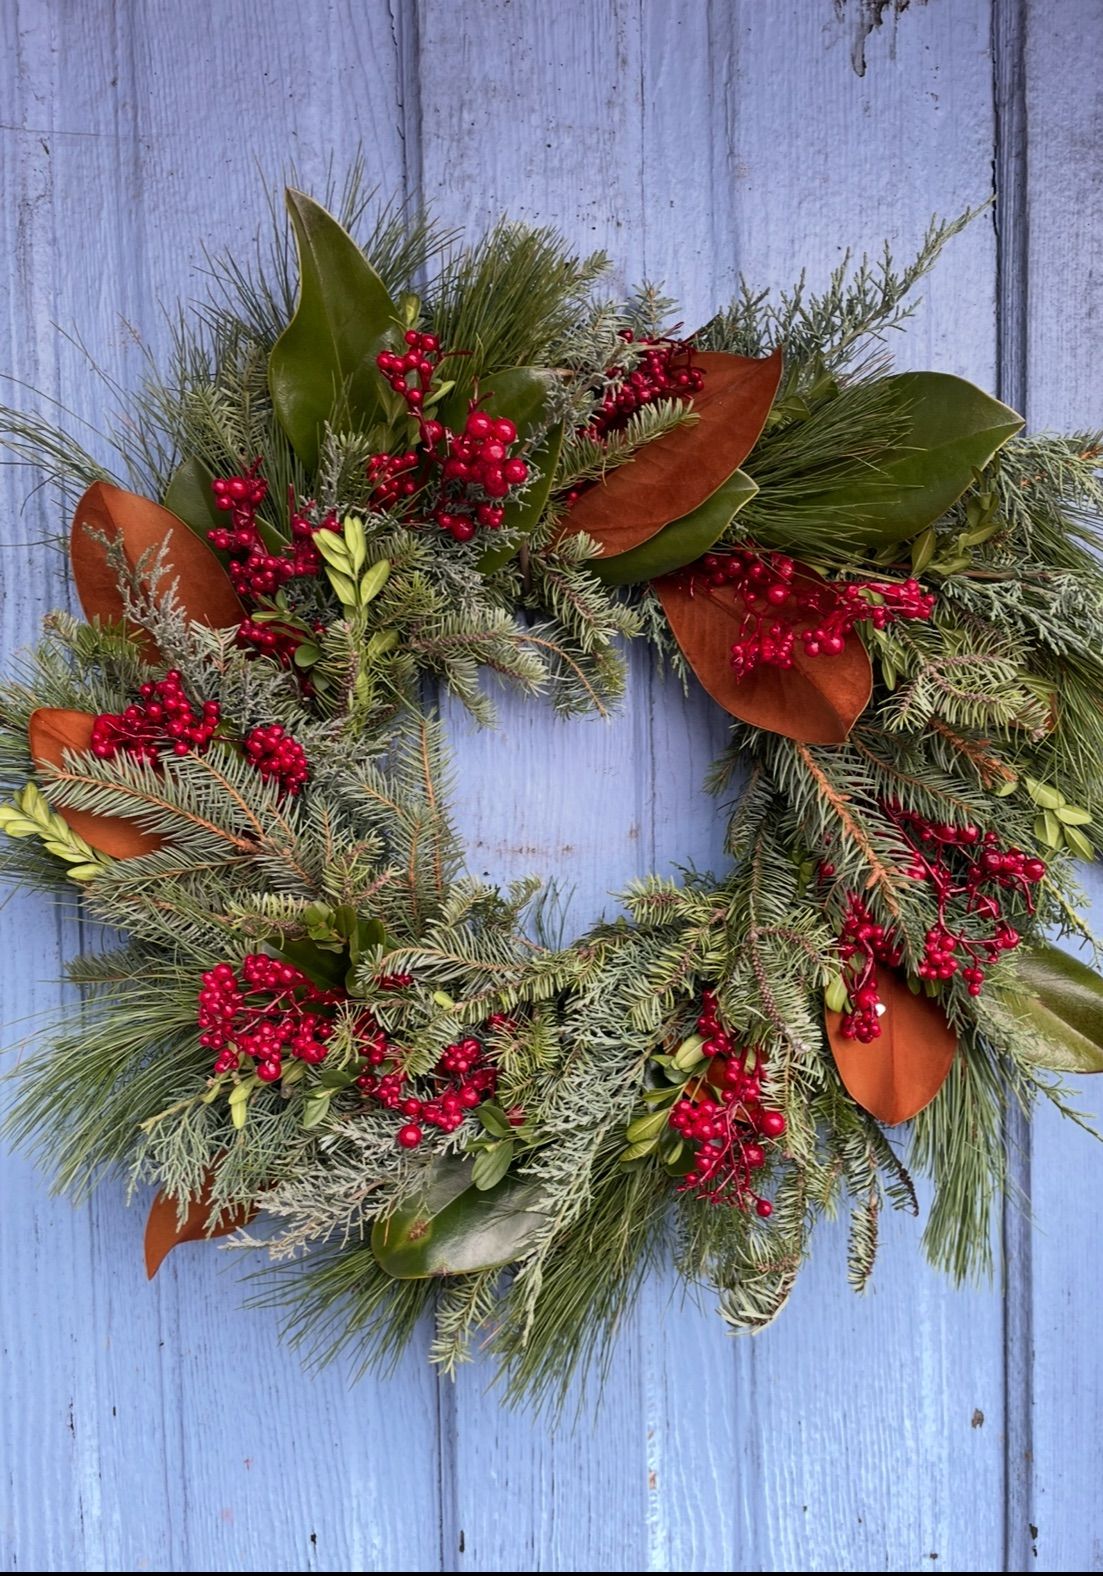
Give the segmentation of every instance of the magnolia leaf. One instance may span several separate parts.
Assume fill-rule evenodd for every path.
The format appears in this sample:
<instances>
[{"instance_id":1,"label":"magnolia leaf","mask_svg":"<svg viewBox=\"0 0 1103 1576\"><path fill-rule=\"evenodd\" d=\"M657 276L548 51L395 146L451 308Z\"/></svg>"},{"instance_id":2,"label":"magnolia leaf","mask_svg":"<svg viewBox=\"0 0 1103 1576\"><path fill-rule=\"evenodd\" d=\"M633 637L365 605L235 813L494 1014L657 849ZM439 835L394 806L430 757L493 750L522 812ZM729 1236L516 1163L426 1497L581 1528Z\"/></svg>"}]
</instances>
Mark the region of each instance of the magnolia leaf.
<instances>
[{"instance_id":1,"label":"magnolia leaf","mask_svg":"<svg viewBox=\"0 0 1103 1576\"><path fill-rule=\"evenodd\" d=\"M216 628L235 627L246 613L215 553L167 509L150 500L107 483L96 482L85 493L76 506L70 538L71 561L78 595L86 616L114 623L124 619L126 609L116 573L109 563L103 538L118 543L127 564L134 570L145 555L167 545L166 566L156 584L146 588L154 596L165 596L172 587L179 605L189 620ZM150 636L139 631L144 648L154 661L158 656Z\"/></svg>"},{"instance_id":2,"label":"magnolia leaf","mask_svg":"<svg viewBox=\"0 0 1103 1576\"><path fill-rule=\"evenodd\" d=\"M531 467L539 471L538 479L530 484L519 502L506 504L503 524L499 529L513 537L513 541L488 548L479 560L478 567L481 574L490 575L513 558L521 546L518 537L530 535L540 520L553 486L564 436L564 426L560 422L547 435L543 441L528 457Z\"/></svg>"},{"instance_id":3,"label":"magnolia leaf","mask_svg":"<svg viewBox=\"0 0 1103 1576\"><path fill-rule=\"evenodd\" d=\"M229 514L217 508L212 487L213 473L196 457L184 459L171 478L163 500L163 506L185 523L202 541L209 542L209 532L214 529L227 527ZM287 544L287 538L259 514L255 520L257 531L269 551L278 554Z\"/></svg>"},{"instance_id":4,"label":"magnolia leaf","mask_svg":"<svg viewBox=\"0 0 1103 1576\"><path fill-rule=\"evenodd\" d=\"M1012 998L1017 1013L1032 1032L1031 1058L1037 1065L1058 1071L1081 1074L1103 1072L1103 978L1077 958L1050 943L1044 942L1023 949L1018 956L1018 978L1031 994Z\"/></svg>"},{"instance_id":5,"label":"magnolia leaf","mask_svg":"<svg viewBox=\"0 0 1103 1576\"><path fill-rule=\"evenodd\" d=\"M914 372L890 376L875 385L890 395L906 426L898 446L844 486L801 495L801 512L823 509L825 520L838 519L851 538L873 546L906 541L920 534L952 506L1001 447L1022 428L1023 420L1012 409L967 381L946 373Z\"/></svg>"},{"instance_id":6,"label":"magnolia leaf","mask_svg":"<svg viewBox=\"0 0 1103 1576\"><path fill-rule=\"evenodd\" d=\"M580 495L570 510L562 531L564 535L583 531L598 543L605 558L623 554L656 535L663 528L697 510L743 464L760 435L778 387L782 366L780 348L761 361L715 351L696 354L693 363L705 373L704 387L694 396L692 409L697 419L666 433L640 449L627 461Z\"/></svg>"},{"instance_id":7,"label":"magnolia leaf","mask_svg":"<svg viewBox=\"0 0 1103 1576\"><path fill-rule=\"evenodd\" d=\"M206 543L209 531L227 525L227 515L216 507L212 487L213 475L198 458L190 457L181 462L170 480L163 499L163 506L183 522Z\"/></svg>"},{"instance_id":8,"label":"magnolia leaf","mask_svg":"<svg viewBox=\"0 0 1103 1576\"><path fill-rule=\"evenodd\" d=\"M91 713L67 709L39 708L32 713L28 721L28 739L31 756L37 765L64 769L66 752L85 753L90 749L94 717ZM76 834L98 852L120 859L135 857L155 851L162 846L162 838L142 830L129 820L121 817L103 815L57 805L57 811Z\"/></svg>"},{"instance_id":9,"label":"magnolia leaf","mask_svg":"<svg viewBox=\"0 0 1103 1576\"><path fill-rule=\"evenodd\" d=\"M523 442L544 426L544 415L549 393L555 375L550 369L538 366L521 366L500 369L480 380L478 408L494 418L506 418L513 422ZM469 411L468 385L461 387L457 385L441 408L437 418L454 431L462 433Z\"/></svg>"},{"instance_id":10,"label":"magnolia leaf","mask_svg":"<svg viewBox=\"0 0 1103 1576\"><path fill-rule=\"evenodd\" d=\"M516 428L519 440L526 441L545 426L545 415L549 394L556 376L550 369L537 366L523 366L498 370L486 379L485 392L480 390L479 406L495 418L509 418ZM461 430L462 421L456 424Z\"/></svg>"},{"instance_id":11,"label":"magnolia leaf","mask_svg":"<svg viewBox=\"0 0 1103 1576\"><path fill-rule=\"evenodd\" d=\"M731 649L742 624L746 608L732 583L716 587L700 583L692 588L675 576L657 580L656 589L678 644L701 684L718 704L745 723L809 744L843 743L868 704L872 690L872 667L861 640L851 637L840 655L808 657L797 639L791 669L762 665L740 680L731 666ZM812 571L799 566L797 574L814 579Z\"/></svg>"},{"instance_id":12,"label":"magnolia leaf","mask_svg":"<svg viewBox=\"0 0 1103 1576\"><path fill-rule=\"evenodd\" d=\"M706 501L690 514L672 522L646 541L626 552L593 560L589 567L608 586L621 586L659 578L695 561L712 548L738 512L758 491L757 483L738 469Z\"/></svg>"},{"instance_id":13,"label":"magnolia leaf","mask_svg":"<svg viewBox=\"0 0 1103 1576\"><path fill-rule=\"evenodd\" d=\"M868 1044L843 1036L841 1013L826 1011L826 1030L842 1082L854 1100L882 1123L891 1126L910 1120L934 1099L949 1073L957 1048L956 1036L940 1003L924 994L913 994L903 974L882 966L876 970L876 986L885 1010L879 1019L881 1036Z\"/></svg>"},{"instance_id":14,"label":"magnolia leaf","mask_svg":"<svg viewBox=\"0 0 1103 1576\"><path fill-rule=\"evenodd\" d=\"M382 1269L396 1279L414 1279L477 1272L511 1263L530 1247L549 1220L542 1210L543 1190L536 1184L524 1182L508 1175L484 1192L475 1187L472 1161L455 1157L438 1157L426 1168L425 1183L420 1195L389 1216L375 1221L370 1246Z\"/></svg>"},{"instance_id":15,"label":"magnolia leaf","mask_svg":"<svg viewBox=\"0 0 1103 1576\"><path fill-rule=\"evenodd\" d=\"M257 1213L256 1206L239 1206L223 1216L219 1224L211 1228L211 1220L221 1212L210 1202L210 1176L199 1197L189 1201L184 1221L180 1222L178 1201L162 1191L155 1197L146 1223L144 1247L147 1278L152 1279L168 1253L180 1243L230 1234L249 1223Z\"/></svg>"},{"instance_id":16,"label":"magnolia leaf","mask_svg":"<svg viewBox=\"0 0 1103 1576\"><path fill-rule=\"evenodd\" d=\"M322 430L328 419L363 432L390 409L389 390L375 364L375 358L395 328L399 313L379 275L351 237L325 209L302 193L288 189L286 199L297 246L300 269L299 295L293 317L273 348L269 360L269 384L276 416L300 460L312 471L317 465Z\"/></svg>"}]
</instances>

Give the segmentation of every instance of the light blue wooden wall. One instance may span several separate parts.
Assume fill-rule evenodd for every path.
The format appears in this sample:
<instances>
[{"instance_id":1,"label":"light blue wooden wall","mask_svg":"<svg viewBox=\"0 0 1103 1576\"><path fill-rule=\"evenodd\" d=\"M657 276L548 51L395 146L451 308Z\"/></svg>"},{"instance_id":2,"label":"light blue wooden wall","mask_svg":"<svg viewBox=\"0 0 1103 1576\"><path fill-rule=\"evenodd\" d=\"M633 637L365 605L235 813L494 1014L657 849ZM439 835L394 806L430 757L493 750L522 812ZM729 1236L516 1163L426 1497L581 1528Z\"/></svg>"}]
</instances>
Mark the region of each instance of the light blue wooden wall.
<instances>
[{"instance_id":1,"label":"light blue wooden wall","mask_svg":"<svg viewBox=\"0 0 1103 1576\"><path fill-rule=\"evenodd\" d=\"M0 312L0 367L102 423L107 394L64 329L77 329L102 367L126 384L163 333L158 304L194 290L201 245L248 244L267 182L295 163L308 186L361 143L374 181L425 197L447 221L476 226L503 207L611 251L626 278L664 279L681 294L691 326L747 272L758 284L788 284L803 265L819 281L848 245L913 247L932 209L952 213L1000 188L1003 220L978 222L941 265L901 354L1002 387L1037 425L1103 421L1100 283L1103 0L929 0L865 39L866 75L855 71L863 1L699 0L0 0L0 236L7 288ZM149 1288L139 1258L140 1219L109 1184L86 1210L52 1200L24 1159L4 1155L0 1235L0 1560L10 1570L1103 1570L1099 1205L1103 1152L1081 1133L1044 1117L1016 1163L1038 1225L1005 1224L1008 1260L998 1286L959 1292L921 1265L914 1225L893 1226L873 1292L859 1302L846 1290L841 1239L826 1231L781 1324L752 1342L729 1339L709 1308L682 1307L668 1279L651 1282L617 1345L603 1405L585 1391L577 1430L557 1433L498 1408L478 1363L453 1387L433 1380L415 1350L390 1382L305 1375L277 1342L273 1317L244 1311L224 1255L182 1249ZM500 735L482 738L454 719L472 867L498 877L535 869L572 883L579 927L633 874L715 854L717 819L698 787L723 730L706 704L685 702L636 664L628 707L612 724L556 724L535 705L504 704ZM18 475L1 476L0 645L6 654L33 638L41 614L67 596L63 562L26 546L55 522ZM26 1033L57 998L60 964L81 936L44 903L21 899L0 911L0 1014Z\"/></svg>"}]
</instances>

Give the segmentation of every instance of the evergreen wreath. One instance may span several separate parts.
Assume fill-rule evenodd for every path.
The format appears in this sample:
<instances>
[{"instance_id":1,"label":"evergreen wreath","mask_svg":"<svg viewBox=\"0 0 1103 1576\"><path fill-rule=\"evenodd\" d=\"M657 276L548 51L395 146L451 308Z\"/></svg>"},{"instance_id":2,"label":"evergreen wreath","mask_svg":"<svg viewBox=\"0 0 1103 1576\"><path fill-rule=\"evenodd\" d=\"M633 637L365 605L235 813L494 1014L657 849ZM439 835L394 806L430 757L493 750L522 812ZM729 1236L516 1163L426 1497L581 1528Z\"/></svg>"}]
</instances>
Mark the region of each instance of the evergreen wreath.
<instances>
[{"instance_id":1,"label":"evergreen wreath","mask_svg":"<svg viewBox=\"0 0 1103 1576\"><path fill-rule=\"evenodd\" d=\"M321 205L298 192L256 264L216 257L209 301L176 325L172 365L121 403L114 472L46 419L3 411L7 448L45 473L73 512L70 562L86 620L51 614L42 645L0 695L6 870L50 890L120 939L71 963L81 1003L23 1050L9 1126L76 1196L112 1170L157 1189L145 1236L150 1275L176 1242L228 1233L266 1247L291 1334L318 1354L394 1360L429 1305L437 1314L432 1359L450 1371L486 1331L513 1395L555 1396L605 1342L658 1250L671 1246L687 1283L710 1283L732 1328L759 1330L786 1302L818 1217L849 1201L851 1283L867 1285L884 1205L917 1212L913 1171L934 1183L924 1246L959 1278L989 1265L992 1205L1007 1182L1004 1113L1043 1096L1068 1109L1059 1075L1103 1069L1103 979L1045 938L1056 931L1093 948L1074 874L1103 808L1103 577L1096 436L1023 436L1018 415L957 376L889 370L883 341L910 313L909 293L965 221L933 224L914 263L843 263L822 294L749 291L690 336L652 288L622 301L601 294L607 259L574 255L555 234L502 222L470 248L393 208L371 222L357 175ZM605 712L624 691L622 646L635 637L732 715L732 737L711 784L728 805L727 872L641 880L623 896L624 913L559 946L536 883L489 887L463 872L434 697L446 689L489 725L488 673L569 713ZM907 1164L888 1129L909 1122Z\"/></svg>"}]
</instances>

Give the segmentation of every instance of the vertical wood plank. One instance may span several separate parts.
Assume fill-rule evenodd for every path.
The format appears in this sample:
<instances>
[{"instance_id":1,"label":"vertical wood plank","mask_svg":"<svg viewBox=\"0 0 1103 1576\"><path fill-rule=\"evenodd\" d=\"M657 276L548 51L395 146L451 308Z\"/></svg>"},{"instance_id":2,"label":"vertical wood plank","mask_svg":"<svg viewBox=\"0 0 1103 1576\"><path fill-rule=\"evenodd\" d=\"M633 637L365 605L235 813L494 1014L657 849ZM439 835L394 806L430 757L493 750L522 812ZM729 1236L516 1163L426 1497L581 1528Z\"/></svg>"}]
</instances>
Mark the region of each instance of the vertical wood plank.
<instances>
[{"instance_id":1,"label":"vertical wood plank","mask_svg":"<svg viewBox=\"0 0 1103 1576\"><path fill-rule=\"evenodd\" d=\"M1031 1427L1021 1443L1031 1456L1018 1473L1021 1491L1009 1507L1009 1569L1103 1570L1103 1526L1098 1489L1103 1463L1099 1418L1103 1405L1103 1365L1097 1331L1100 1290L1098 1200L1103 1189L1103 1150L1098 1142L1050 1110L1033 1123L1030 1159L1033 1290L1029 1343L1016 1357ZM1103 46L1103 3L1080 0L1075 4L1024 8L1022 88L1026 130L1024 276L1020 281L1028 419L1032 428L1067 428L1103 426L1098 370L1103 351L1103 313L1100 309L1103 185L1098 172L1098 150L1103 133L1103 99L1097 66ZM1077 1090L1077 1105L1098 1124L1103 1102L1099 1081L1085 1078ZM1098 932L1103 885L1098 866L1086 873Z\"/></svg>"},{"instance_id":2,"label":"vertical wood plank","mask_svg":"<svg viewBox=\"0 0 1103 1576\"><path fill-rule=\"evenodd\" d=\"M134 1287L132 1264L112 1230L118 1207L105 1199L80 1212L46 1196L44 1180L22 1161L5 1155L3 1244L4 1459L10 1494L4 1530L5 1564L99 1569L126 1560L129 1547L151 1567L168 1568L181 1549L182 1496L171 1448L134 1452L134 1441L162 1405L158 1322L152 1302L123 1307ZM6 254L16 262L0 364L47 394L68 399L84 415L95 412L97 392L77 353L61 342L54 324L79 317L83 331L104 346L104 365L118 368L118 312L131 311L135 299L119 263L119 232L108 216L133 203L110 96L88 93L89 84L119 77L117 37L106 8L76 24L65 41L56 12L22 3L4 12L12 46L2 51L14 129L4 132L5 222L15 221ZM25 475L4 468L4 655L35 637L43 611L66 600L63 559L33 544L59 525L42 493L21 509L31 482ZM80 942L75 925L61 922L44 900L19 898L2 910L4 956L18 959L2 1001L5 1030L32 1034L42 1020L19 1023L24 1011L48 1012L65 998L56 981ZM75 194L99 188L96 209L81 213ZM143 1526L134 1525L133 1505L150 1507ZM121 1299L113 1329L109 1309L111 1289Z\"/></svg>"},{"instance_id":3,"label":"vertical wood plank","mask_svg":"<svg viewBox=\"0 0 1103 1576\"><path fill-rule=\"evenodd\" d=\"M460 7L430 2L418 6L423 192L432 208L473 235L502 211L534 223L558 225L584 251L604 246L619 264L636 264L644 214L641 167L642 84L640 6L632 0L602 5L521 6L483 0ZM451 1467L443 1528L447 1569L642 1569L646 1562L646 1462L637 1325L634 1314L609 1372L606 1406L595 1411L596 1383L587 1386L578 1433L548 1436L543 1425L520 1413L503 1414L496 1396L484 1393L491 1371L485 1363L461 1374L452 1399ZM561 880L570 897L569 934L583 928L650 859L652 829L646 679L639 664L633 666L631 700L611 720L556 721L541 704L503 695L499 731L475 733L451 706L446 711L464 791L457 811L478 872L499 880L530 871ZM502 1514L506 1503L528 1507L524 1516Z\"/></svg>"},{"instance_id":4,"label":"vertical wood plank","mask_svg":"<svg viewBox=\"0 0 1103 1576\"><path fill-rule=\"evenodd\" d=\"M661 1386L649 1422L658 1445L653 1550L659 1568L822 1569L994 1569L1002 1562L1002 1324L996 1292L963 1293L935 1278L920 1258L916 1225L891 1221L871 1294L858 1301L845 1285L842 1232L822 1230L789 1310L762 1337L725 1344L712 1311L696 1320L660 1303L653 1328ZM675 212L661 233L670 278L687 256L693 288L717 297L744 271L754 285L789 285L806 266L811 284L822 283L847 246L877 248L886 237L901 260L914 248L933 209L950 215L985 198L990 187L993 133L988 13L981 4L910 12L883 48L870 46L867 76L854 75L847 36L813 6L650 8L656 79L666 86L648 102L669 104L669 124L651 145L646 179L657 207L669 192ZM991 383L995 372L995 283L992 227L982 220L956 242L922 292L927 301L906 334L888 346L904 365L935 365ZM695 1403L702 1373L713 1375L717 1401L704 1412ZM656 820L685 835L658 796Z\"/></svg>"},{"instance_id":5,"label":"vertical wood plank","mask_svg":"<svg viewBox=\"0 0 1103 1576\"><path fill-rule=\"evenodd\" d=\"M87 1211L45 1201L43 1181L19 1165L17 1197L28 1205L4 1216L5 1247L15 1232L23 1275L4 1279L4 1295L22 1310L7 1323L18 1358L4 1369L16 1392L4 1416L19 1525L13 1534L13 1561L56 1569L427 1569L439 1563L438 1398L419 1351L392 1383L352 1387L340 1366L314 1379L278 1344L276 1315L242 1309L243 1286L211 1250L180 1251L150 1288L140 1267L141 1211L123 1211L121 1187L108 1185ZM5 157L22 184L8 256L19 256L21 289L10 301L0 362L88 416L101 419L102 393L79 351L60 342L50 323L76 327L104 371L130 387L140 372L142 350L164 345L162 306L198 292L202 246L248 245L263 213L264 188L297 162L304 181L320 188L331 155L339 172L363 145L370 182L399 194L404 165L401 70L394 19L388 6L238 1L216 8L135 2L127 5L20 5L20 49L4 56L20 87L18 130L2 134ZM5 648L32 638L39 602L60 599L60 559L19 551L30 532L5 530L5 562L21 568L5 576ZM41 904L41 940L4 1019L50 1000L49 978L58 975L56 921ZM55 1395L44 1424L41 1461L35 1448L34 1397ZM10 936L27 935L23 901L2 914ZM14 521L22 479L4 472ZM39 503L32 517L36 531L57 526ZM26 1219L48 1221L34 1240Z\"/></svg>"},{"instance_id":6,"label":"vertical wood plank","mask_svg":"<svg viewBox=\"0 0 1103 1576\"><path fill-rule=\"evenodd\" d=\"M1003 1386L1000 1303L992 1292L955 1292L921 1265L913 1226L894 1222L873 1294L859 1303L846 1291L840 1234L825 1233L783 1322L753 1343L728 1340L710 1307L683 1308L668 1276L651 1284L619 1341L603 1409L590 1388L574 1434L500 1411L479 1363L453 1389L435 1384L414 1352L395 1379L350 1389L340 1369L311 1380L277 1344L272 1316L240 1311L240 1284L198 1249L176 1254L151 1292L138 1273L139 1220L110 1188L85 1212L51 1201L24 1162L4 1155L0 1276L0 1551L7 1565L48 1569L993 1569L1002 1566ZM987 194L993 150L989 5L915 8L868 41L866 77L853 74L850 33L827 5L563 0L556 8L498 0L228 0L215 8L147 0L13 0L0 10L2 233L14 283L0 318L0 365L96 418L102 401L83 358L50 324L76 325L107 372L132 382L141 356L131 327L158 344L158 304L186 290L198 248L250 239L258 209L258 173L276 180L292 158L315 185L360 142L385 192L404 175L449 219L477 228L502 208L612 251L622 280L667 280L693 327L746 271L756 283L789 284L802 264L821 281L847 244L913 246L932 207L949 213ZM613 722L557 723L535 703L504 700L500 733L480 736L449 714L466 790L462 811L474 869L499 879L533 869L575 886L570 923L580 929L640 870L716 861L719 818L698 789L723 730L707 705L665 689L634 659L629 703ZM1091 1342L1093 1282L1083 1263L1099 1154L1079 1133L1044 1118L1035 1135L1034 1495L1009 1509L1010 1556L1054 1570L1103 1567L1093 1512L1101 1375ZM1089 418L1101 188L1088 178L1101 110L1091 67L1103 28L1100 0L1028 8L1026 97L1030 124L1031 424ZM995 380L995 262L991 227L982 221L959 240L926 291L930 305L894 348L903 360ZM5 653L32 638L39 615L64 595L59 563L22 545L53 523L42 497L21 515L21 478L0 474L0 643ZM6 1024L52 1007L73 936L41 900L0 908L0 951L18 960L3 989Z\"/></svg>"},{"instance_id":7,"label":"vertical wood plank","mask_svg":"<svg viewBox=\"0 0 1103 1576\"><path fill-rule=\"evenodd\" d=\"M601 231L585 198L611 167L610 146L621 152L603 201L616 220L615 258L624 277L643 272L684 296L692 323L733 287L740 266L757 282L790 283L803 264L821 281L850 240L914 247L933 205L952 213L987 194L992 156L991 68L986 7L956 14L952 49L948 20L931 12L918 32L899 31L894 60L859 83L844 46L807 7L643 7L640 43L626 47L622 9L602 12L606 38L595 37L592 8L568 5L552 15L484 2L469 33L459 15L431 7L421 26L423 93L449 62L471 91L426 105L423 132L426 189L448 199L471 139L481 149L486 212L508 202L515 187L542 217L566 215L571 236ZM835 1568L866 1560L895 1569L931 1556L984 1567L1001 1551L1001 1319L994 1295L963 1296L932 1280L915 1255L915 1232L887 1250L876 1295L855 1305L842 1280L841 1244L823 1244L793 1315L754 1346L729 1346L714 1317L682 1313L666 1283L653 1285L623 1343L642 1391L648 1489L647 1555L654 1568ZM645 867L715 850L716 820L694 794L716 741L715 719L658 693L634 670L632 749L613 733L615 758L647 778L648 802L619 817L630 829L643 809ZM897 346L914 365L933 362L990 381L994 372L995 326L992 233L983 223L963 240L931 286L935 306ZM534 752L524 781L542 834L519 842L554 870L548 814L560 828L560 871L576 881L575 924L587 920L581 899L610 885L622 846L572 796L548 804L542 755ZM457 1405L457 1489L472 1563L489 1545L471 1531L463 1485L504 1471L513 1486L532 1473L537 1502L555 1453L525 1451L513 1426L481 1427L484 1414L461 1388ZM636 1549L635 1498L617 1498L602 1456L595 1458L569 1528L545 1524L546 1554L565 1562L580 1540L601 1560L610 1527L619 1551ZM568 41L585 58L618 62L618 87L642 75L640 110L599 72L564 91L559 70ZM630 1375L616 1370L606 1399L639 1467L631 1415L640 1402ZM470 803L466 822L475 845L492 845L502 797ZM462 746L473 780L483 780L504 740L480 738ZM642 156L642 213L633 227L622 187L636 149ZM705 1411L696 1405L702 1373L719 1373L730 1405ZM785 80L808 134L795 134L768 88ZM502 1555L532 1553L531 1529L518 1527ZM507 738L541 725L507 706ZM845 1448L850 1468L842 1482L834 1462ZM572 770L584 748L572 724ZM602 848L599 867L586 869L594 842ZM870 1361L878 1347L892 1348L891 1362ZM985 1518L966 1513L977 1500L991 1507Z\"/></svg>"}]
</instances>

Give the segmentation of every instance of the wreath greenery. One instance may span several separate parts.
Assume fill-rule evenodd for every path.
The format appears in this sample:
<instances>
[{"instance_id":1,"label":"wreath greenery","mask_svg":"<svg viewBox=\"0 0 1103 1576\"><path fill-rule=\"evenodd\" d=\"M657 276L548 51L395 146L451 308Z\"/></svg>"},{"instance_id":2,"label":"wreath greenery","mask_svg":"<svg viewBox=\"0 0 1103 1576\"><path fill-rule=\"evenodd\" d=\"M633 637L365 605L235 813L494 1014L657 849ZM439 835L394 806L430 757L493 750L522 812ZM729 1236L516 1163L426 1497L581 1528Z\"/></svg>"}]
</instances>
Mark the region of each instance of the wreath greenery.
<instances>
[{"instance_id":1,"label":"wreath greenery","mask_svg":"<svg viewBox=\"0 0 1103 1576\"><path fill-rule=\"evenodd\" d=\"M112 1169L158 1189L146 1231L150 1274L176 1241L248 1229L257 1212L292 1334L319 1353L393 1359L429 1304L437 1310L433 1359L450 1370L486 1329L514 1394L553 1394L600 1349L659 1247L671 1245L687 1282L711 1284L732 1327L757 1330L785 1303L819 1215L850 1201L852 1284L867 1284L883 1205L917 1210L911 1170L934 1182L925 1242L930 1259L961 1277L988 1264L991 1206L1006 1181L1004 1113L1043 1094L1065 1108L1059 1073L1103 1068L1103 980L1043 938L1057 930L1089 943L1074 875L1103 804L1103 605L1096 437L1022 436L1016 414L956 376L889 371L883 341L958 223L933 225L914 263L841 266L822 294L741 295L695 334L684 336L672 304L647 288L625 302L601 295L606 259L576 256L551 232L501 224L470 248L395 210L374 218L355 181L323 205L289 191L290 227L254 265L216 258L210 300L176 327L172 365L122 402L112 471L47 419L4 411L8 449L45 472L72 508L71 564L86 622L60 612L0 702L8 871L57 893L120 938L70 965L82 1003L22 1056L9 1125L77 1196ZM617 916L567 946L550 942L546 903L532 881L497 890L464 874L434 697L442 686L490 724L487 672L570 713L607 710L624 691L623 642L636 636L733 716L732 739L711 784L728 805L727 872L638 882ZM907 1166L886 1128L910 1122Z\"/></svg>"}]
</instances>

